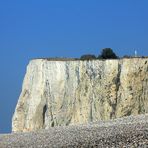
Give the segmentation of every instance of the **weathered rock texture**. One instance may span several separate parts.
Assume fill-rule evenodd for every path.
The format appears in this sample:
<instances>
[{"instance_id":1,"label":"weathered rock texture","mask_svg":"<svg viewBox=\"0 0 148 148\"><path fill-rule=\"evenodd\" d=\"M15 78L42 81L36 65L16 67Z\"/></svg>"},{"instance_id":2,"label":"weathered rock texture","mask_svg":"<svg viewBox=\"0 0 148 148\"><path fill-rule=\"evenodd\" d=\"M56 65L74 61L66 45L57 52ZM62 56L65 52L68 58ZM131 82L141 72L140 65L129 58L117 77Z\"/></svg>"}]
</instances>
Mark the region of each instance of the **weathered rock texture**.
<instances>
[{"instance_id":1,"label":"weathered rock texture","mask_svg":"<svg viewBox=\"0 0 148 148\"><path fill-rule=\"evenodd\" d=\"M51 61L43 59L32 60L28 66L26 75L24 81L22 90L13 118L12 125L12 129L14 132L21 131L31 131L41 129L48 129L49 127L65 125L73 125L79 123L85 123L93 121L104 120L125 116L133 114L134 115L148 112L148 58L131 58L133 59L109 60L102 60L82 61L78 60L60 61Z\"/></svg>"}]
</instances>

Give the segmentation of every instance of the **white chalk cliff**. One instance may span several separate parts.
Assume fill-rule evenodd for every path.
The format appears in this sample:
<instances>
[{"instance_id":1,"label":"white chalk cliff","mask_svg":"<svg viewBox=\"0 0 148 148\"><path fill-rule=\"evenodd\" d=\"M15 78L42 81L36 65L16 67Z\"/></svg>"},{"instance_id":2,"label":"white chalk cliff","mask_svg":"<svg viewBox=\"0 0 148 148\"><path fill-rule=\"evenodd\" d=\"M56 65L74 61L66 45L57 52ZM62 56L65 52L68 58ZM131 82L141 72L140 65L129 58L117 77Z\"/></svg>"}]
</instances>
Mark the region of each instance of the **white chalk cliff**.
<instances>
[{"instance_id":1,"label":"white chalk cliff","mask_svg":"<svg viewBox=\"0 0 148 148\"><path fill-rule=\"evenodd\" d=\"M132 59L108 60L93 60L89 61L73 60L67 60L63 61L57 60L37 59L30 62L27 68L27 72L24 79L22 91L16 107L14 115L12 121L12 131L16 132L19 131L32 131L40 129L47 129L52 126L56 126L71 125L79 123L85 123L93 121L112 119L114 118L131 115L131 114L135 115L143 113L148 113L148 58L130 58Z\"/></svg>"}]
</instances>

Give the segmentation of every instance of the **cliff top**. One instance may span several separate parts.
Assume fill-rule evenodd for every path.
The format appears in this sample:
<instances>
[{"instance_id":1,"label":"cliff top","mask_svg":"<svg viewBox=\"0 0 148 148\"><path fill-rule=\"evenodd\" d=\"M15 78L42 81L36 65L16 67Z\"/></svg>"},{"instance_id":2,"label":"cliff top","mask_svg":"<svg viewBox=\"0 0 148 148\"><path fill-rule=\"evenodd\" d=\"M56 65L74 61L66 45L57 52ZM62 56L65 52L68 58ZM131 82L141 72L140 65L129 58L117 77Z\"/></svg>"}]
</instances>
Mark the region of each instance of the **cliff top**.
<instances>
[{"instance_id":1,"label":"cliff top","mask_svg":"<svg viewBox=\"0 0 148 148\"><path fill-rule=\"evenodd\" d=\"M62 58L63 57L59 58L61 57L58 57L54 58L35 58L31 60L41 60L54 61L88 61L83 59L77 58L64 58L66 57ZM124 57L116 59L90 59L90 61L95 60L104 60L102 61L107 60L116 60L129 59L144 59L148 58L148 56L144 56L146 57L130 57L128 58Z\"/></svg>"}]
</instances>

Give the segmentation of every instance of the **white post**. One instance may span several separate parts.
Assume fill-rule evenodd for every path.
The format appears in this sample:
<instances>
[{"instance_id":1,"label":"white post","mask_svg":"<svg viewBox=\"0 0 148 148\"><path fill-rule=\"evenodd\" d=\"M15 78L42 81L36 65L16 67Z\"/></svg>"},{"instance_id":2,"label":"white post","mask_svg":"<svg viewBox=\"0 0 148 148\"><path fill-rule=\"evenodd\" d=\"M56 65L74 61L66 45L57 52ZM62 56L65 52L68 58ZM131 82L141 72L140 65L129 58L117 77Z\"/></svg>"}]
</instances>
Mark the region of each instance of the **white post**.
<instances>
[{"instance_id":1,"label":"white post","mask_svg":"<svg viewBox=\"0 0 148 148\"><path fill-rule=\"evenodd\" d=\"M137 57L137 50L135 50L135 57Z\"/></svg>"}]
</instances>

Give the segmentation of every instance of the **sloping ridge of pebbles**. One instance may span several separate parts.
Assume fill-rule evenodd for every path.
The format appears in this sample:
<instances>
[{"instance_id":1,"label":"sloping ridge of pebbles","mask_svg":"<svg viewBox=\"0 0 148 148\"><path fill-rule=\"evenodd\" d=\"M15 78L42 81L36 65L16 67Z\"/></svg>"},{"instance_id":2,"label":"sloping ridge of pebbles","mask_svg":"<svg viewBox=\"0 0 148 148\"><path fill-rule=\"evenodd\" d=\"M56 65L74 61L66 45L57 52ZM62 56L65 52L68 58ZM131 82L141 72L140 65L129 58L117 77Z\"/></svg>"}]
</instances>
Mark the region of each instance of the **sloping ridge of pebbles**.
<instances>
[{"instance_id":1,"label":"sloping ridge of pebbles","mask_svg":"<svg viewBox=\"0 0 148 148\"><path fill-rule=\"evenodd\" d=\"M49 148L72 147L103 147L101 148L108 147L137 147L148 148L148 114L144 114L146 115L131 116L117 119L108 121L103 121L90 123L86 125L77 125L61 127L57 127L51 128L47 130L42 130L34 132L22 133L14 133L10 134L0 135L0 148Z\"/></svg>"}]
</instances>

